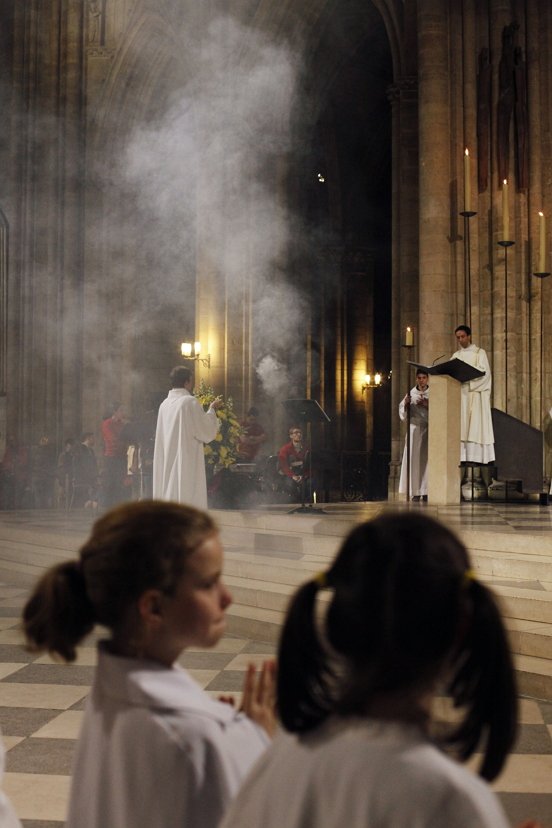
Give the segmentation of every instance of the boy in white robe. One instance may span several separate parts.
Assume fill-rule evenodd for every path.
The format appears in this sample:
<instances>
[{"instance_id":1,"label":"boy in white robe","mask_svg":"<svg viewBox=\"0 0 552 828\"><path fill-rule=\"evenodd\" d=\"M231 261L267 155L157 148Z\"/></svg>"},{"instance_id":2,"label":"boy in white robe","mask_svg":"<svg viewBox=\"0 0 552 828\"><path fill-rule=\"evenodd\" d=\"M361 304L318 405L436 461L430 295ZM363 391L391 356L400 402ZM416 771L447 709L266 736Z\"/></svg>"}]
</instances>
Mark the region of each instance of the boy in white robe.
<instances>
[{"instance_id":1,"label":"boy in white robe","mask_svg":"<svg viewBox=\"0 0 552 828\"><path fill-rule=\"evenodd\" d=\"M490 367L486 352L471 342L471 329L464 324L456 328L455 335L460 348L451 356L463 361L484 372L484 376L464 383L461 387L461 462L480 464L487 464L495 461L494 439L490 402L492 379Z\"/></svg>"},{"instance_id":2,"label":"boy in white robe","mask_svg":"<svg viewBox=\"0 0 552 828\"><path fill-rule=\"evenodd\" d=\"M428 492L427 475L428 449L428 413L429 395L428 374L422 369L418 369L416 375L417 384L403 399L399 406L399 417L403 422L406 418L410 407L410 495L414 501L427 497ZM399 493L406 494L407 490L407 456L408 438L405 442L399 485Z\"/></svg>"}]
</instances>

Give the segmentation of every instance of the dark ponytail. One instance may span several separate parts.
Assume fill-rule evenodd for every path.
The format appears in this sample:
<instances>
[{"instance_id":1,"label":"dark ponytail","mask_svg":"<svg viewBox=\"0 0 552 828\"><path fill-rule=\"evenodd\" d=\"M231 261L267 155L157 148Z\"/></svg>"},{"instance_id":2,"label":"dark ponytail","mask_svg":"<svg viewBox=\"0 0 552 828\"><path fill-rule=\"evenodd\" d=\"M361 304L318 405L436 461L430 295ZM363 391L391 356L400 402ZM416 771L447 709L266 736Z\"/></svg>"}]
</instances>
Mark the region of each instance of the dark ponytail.
<instances>
[{"instance_id":1,"label":"dark ponytail","mask_svg":"<svg viewBox=\"0 0 552 828\"><path fill-rule=\"evenodd\" d=\"M447 679L455 705L462 708L462 722L442 737L464 761L477 751L484 753L480 775L489 780L497 776L516 737L517 699L514 672L505 629L491 591L475 579L465 547L449 529L425 515L386 513L351 530L326 576L333 594L319 634L316 628L317 579L299 588L291 603L280 641L278 680L279 707L283 726L295 733L313 729L331 713L343 716L376 716L382 707L398 718L422 721L426 713L419 700L433 692L438 682Z\"/></svg>"},{"instance_id":2,"label":"dark ponytail","mask_svg":"<svg viewBox=\"0 0 552 828\"><path fill-rule=\"evenodd\" d=\"M315 579L301 586L291 600L279 641L277 685L278 710L283 726L290 732L303 732L311 729L323 721L332 710L334 703L332 689L335 682L335 676L326 650L320 641L315 622L316 597L320 585Z\"/></svg>"},{"instance_id":3,"label":"dark ponytail","mask_svg":"<svg viewBox=\"0 0 552 828\"><path fill-rule=\"evenodd\" d=\"M65 661L72 662L76 657L76 647L84 637L92 631L95 621L94 612L86 593L85 584L80 565L77 561L67 561L52 568L40 579L23 611L23 627L27 642L28 649L33 652L47 651L51 654L61 656Z\"/></svg>"},{"instance_id":4,"label":"dark ponytail","mask_svg":"<svg viewBox=\"0 0 552 828\"><path fill-rule=\"evenodd\" d=\"M466 707L466 714L460 726L448 736L447 742L455 748L462 760L469 758L478 748L484 753L479 774L489 781L497 777L516 738L517 724L517 693L514 670L508 640L496 601L490 590L475 579L467 585L466 590L471 609L467 630L460 648L457 671L450 683L449 691L457 707Z\"/></svg>"}]
</instances>

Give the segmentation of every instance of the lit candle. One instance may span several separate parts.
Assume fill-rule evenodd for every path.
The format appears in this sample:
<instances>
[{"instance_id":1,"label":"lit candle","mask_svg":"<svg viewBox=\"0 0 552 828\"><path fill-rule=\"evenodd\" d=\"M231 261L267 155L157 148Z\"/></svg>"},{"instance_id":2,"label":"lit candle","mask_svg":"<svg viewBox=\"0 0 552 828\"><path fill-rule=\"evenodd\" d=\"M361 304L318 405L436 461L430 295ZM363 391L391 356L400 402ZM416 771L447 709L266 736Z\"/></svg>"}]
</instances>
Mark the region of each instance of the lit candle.
<instances>
[{"instance_id":1,"label":"lit candle","mask_svg":"<svg viewBox=\"0 0 552 828\"><path fill-rule=\"evenodd\" d=\"M191 343L183 342L181 345L181 352L183 357L187 358L191 356L191 354L192 348Z\"/></svg>"},{"instance_id":2,"label":"lit candle","mask_svg":"<svg viewBox=\"0 0 552 828\"><path fill-rule=\"evenodd\" d=\"M317 498L316 493L316 491L313 492L313 498L315 506L317 502L316 496Z\"/></svg>"},{"instance_id":3,"label":"lit candle","mask_svg":"<svg viewBox=\"0 0 552 828\"><path fill-rule=\"evenodd\" d=\"M464 212L471 212L471 194L470 171L470 162L469 151L466 147L464 158Z\"/></svg>"},{"instance_id":4,"label":"lit candle","mask_svg":"<svg viewBox=\"0 0 552 828\"><path fill-rule=\"evenodd\" d=\"M543 273L547 272L546 269L546 220L543 212L539 212L539 255L538 272Z\"/></svg>"},{"instance_id":5,"label":"lit candle","mask_svg":"<svg viewBox=\"0 0 552 828\"><path fill-rule=\"evenodd\" d=\"M410 327L406 327L405 346L408 347L412 347L414 343L413 331L412 331Z\"/></svg>"},{"instance_id":6,"label":"lit candle","mask_svg":"<svg viewBox=\"0 0 552 828\"><path fill-rule=\"evenodd\" d=\"M509 241L509 213L508 190L508 184L505 178L503 182L502 195L502 218L503 222L502 235L502 241Z\"/></svg>"},{"instance_id":7,"label":"lit candle","mask_svg":"<svg viewBox=\"0 0 552 828\"><path fill-rule=\"evenodd\" d=\"M195 341L194 344L194 353L195 355L199 355L201 352L201 342L199 341Z\"/></svg>"}]
</instances>

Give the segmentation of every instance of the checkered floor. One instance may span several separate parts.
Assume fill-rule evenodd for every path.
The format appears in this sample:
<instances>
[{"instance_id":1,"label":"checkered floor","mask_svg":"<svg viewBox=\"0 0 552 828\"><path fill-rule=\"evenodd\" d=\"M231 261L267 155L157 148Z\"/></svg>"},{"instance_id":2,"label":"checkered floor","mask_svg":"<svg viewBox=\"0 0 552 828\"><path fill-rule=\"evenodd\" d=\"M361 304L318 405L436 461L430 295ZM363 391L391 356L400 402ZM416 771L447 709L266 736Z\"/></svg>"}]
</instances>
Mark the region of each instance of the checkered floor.
<instances>
[{"instance_id":1,"label":"checkered floor","mask_svg":"<svg viewBox=\"0 0 552 828\"><path fill-rule=\"evenodd\" d=\"M32 657L22 649L17 613L26 592L3 585L0 589L0 722L7 751L7 769L4 786L25 826L29 828L62 828L69 788L72 754L80 725L84 703L92 679L96 654L94 640L90 639L81 649L75 665L59 665L46 656ZM527 816L537 817L552 825L552 704L522 698L520 737L505 771L495 785L513 825ZM247 663L251 661L258 663L273 655L274 647L227 636L213 651L189 650L182 656L181 662L207 691L215 696L229 692L239 693Z\"/></svg>"},{"instance_id":2,"label":"checkered floor","mask_svg":"<svg viewBox=\"0 0 552 828\"><path fill-rule=\"evenodd\" d=\"M81 720L84 702L92 680L96 655L94 636L79 651L78 661L73 665L56 664L48 656L37 657L24 652L18 617L34 576L12 560L7 563L0 548L0 723L7 752L7 769L4 786L26 828L59 828L63 824L69 788L72 756ZM529 817L539 819L552 828L552 703L521 699L521 726L518 742L505 770L495 785L513 825ZM245 668L249 661L260 662L275 653L272 645L226 636L213 651L189 650L182 656L182 663L205 689L214 696L240 691ZM512 505L461 504L438 513L452 527L456 522L464 528L494 529L503 532L552 532L552 509L532 506ZM32 530L62 531L64 522L78 533L87 531L91 518L83 513L69 517L43 513L32 518ZM14 513L0 517L19 525L27 525L31 516ZM407 508L430 508L425 504L404 504Z\"/></svg>"}]
</instances>

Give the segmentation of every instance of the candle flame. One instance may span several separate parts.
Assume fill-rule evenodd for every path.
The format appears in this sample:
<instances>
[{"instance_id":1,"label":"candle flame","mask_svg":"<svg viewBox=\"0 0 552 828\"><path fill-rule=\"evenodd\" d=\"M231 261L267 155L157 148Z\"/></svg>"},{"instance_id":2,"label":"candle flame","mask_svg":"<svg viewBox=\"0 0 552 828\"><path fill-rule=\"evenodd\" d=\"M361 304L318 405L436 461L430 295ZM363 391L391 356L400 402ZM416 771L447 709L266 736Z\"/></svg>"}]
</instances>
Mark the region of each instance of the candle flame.
<instances>
[{"instance_id":1,"label":"candle flame","mask_svg":"<svg viewBox=\"0 0 552 828\"><path fill-rule=\"evenodd\" d=\"M539 211L539 216L543 217L544 215L545 214L541 211Z\"/></svg>"},{"instance_id":2,"label":"candle flame","mask_svg":"<svg viewBox=\"0 0 552 828\"><path fill-rule=\"evenodd\" d=\"M503 182L504 185L507 185L507 179L504 179Z\"/></svg>"},{"instance_id":3,"label":"candle flame","mask_svg":"<svg viewBox=\"0 0 552 828\"><path fill-rule=\"evenodd\" d=\"M465 155L469 157L469 152L468 148L465 148Z\"/></svg>"}]
</instances>

